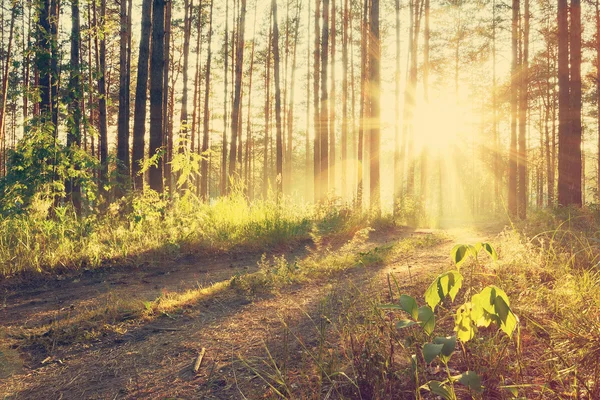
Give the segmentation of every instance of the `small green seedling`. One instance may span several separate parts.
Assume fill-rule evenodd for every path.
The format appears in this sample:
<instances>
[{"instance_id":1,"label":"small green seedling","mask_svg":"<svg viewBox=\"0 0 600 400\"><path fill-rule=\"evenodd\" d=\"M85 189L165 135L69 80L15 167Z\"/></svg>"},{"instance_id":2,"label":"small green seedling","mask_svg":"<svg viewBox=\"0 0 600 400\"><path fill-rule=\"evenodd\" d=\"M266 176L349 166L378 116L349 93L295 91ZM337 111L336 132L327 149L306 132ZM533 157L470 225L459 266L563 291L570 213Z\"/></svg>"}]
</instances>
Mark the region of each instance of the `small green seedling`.
<instances>
[{"instance_id":1,"label":"small green seedling","mask_svg":"<svg viewBox=\"0 0 600 400\"><path fill-rule=\"evenodd\" d=\"M438 358L445 367L447 378L443 381L431 380L422 385L418 385L418 358L415 354L411 358L417 386L416 397L421 398L420 390L426 390L447 400L457 399L453 384L457 382L476 392L482 392L481 379L474 371L467 371L459 375L451 375L448 364L456 348L457 341L467 342L475 337L478 327L488 327L493 323L510 337L517 327L518 319L511 309L508 297L502 289L492 285L486 287L458 308L454 317L454 336L435 337L429 342L422 345L421 350L424 362L429 364ZM474 245L457 245L452 249L451 256L457 268L440 274L430 285L424 293L424 298L427 305L419 307L415 298L404 294L400 295L398 303L379 306L384 309L398 310L406 312L410 318L402 319L396 323L396 328L400 330L419 325L429 338L434 333L436 318L433 310L448 297L453 302L462 287L464 279L458 268L470 254L476 259L482 249L491 256L493 260L497 261L497 253L490 243L478 243Z\"/></svg>"}]
</instances>

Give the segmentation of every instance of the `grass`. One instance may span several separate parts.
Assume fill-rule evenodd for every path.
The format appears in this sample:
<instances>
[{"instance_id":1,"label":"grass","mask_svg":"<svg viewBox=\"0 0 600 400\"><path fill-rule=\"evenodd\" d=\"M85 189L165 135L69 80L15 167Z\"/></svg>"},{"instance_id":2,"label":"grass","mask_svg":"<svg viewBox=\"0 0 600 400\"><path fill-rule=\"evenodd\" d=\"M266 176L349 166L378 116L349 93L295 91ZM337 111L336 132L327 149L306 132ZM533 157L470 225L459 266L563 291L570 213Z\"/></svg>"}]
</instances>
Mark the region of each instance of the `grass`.
<instances>
[{"instance_id":1,"label":"grass","mask_svg":"<svg viewBox=\"0 0 600 400\"><path fill-rule=\"evenodd\" d=\"M600 267L598 260L600 253L600 217L593 211L560 211L532 216L529 220L504 231L491 240L500 255L499 262L469 260L462 268L469 284L478 289L492 284L504 289L511 300L511 307L520 320L519 330L511 338L493 328L480 329L476 340L461 344L448 364L453 375L467 370L474 371L483 379L483 393L469 392L464 386L455 385L457 398L498 399L520 398L533 399L599 399L600 394ZM439 361L415 370L412 355L416 355L417 365L425 362L420 358L422 344L432 340L417 327L398 331L395 326L400 314L379 309L378 305L395 299L393 278L386 284L376 279L363 285L349 280L338 283L320 302L317 312L303 311L312 328L312 333L295 328L288 320L281 318L287 343L266 348L265 356L240 361L269 387L268 397L320 398L325 395L340 398L362 399L409 398L430 399L432 394L419 387L429 380L444 381L443 367ZM453 335L455 306L448 303L436 310L436 329L432 336ZM408 281L406 276L398 275L403 294L409 294L423 302L423 294L433 276L426 273ZM281 369L281 362L291 347L303 355L295 362ZM460 293L453 304L461 304L467 299ZM472 266L475 272L471 280L469 271ZM383 262L391 261L388 255Z\"/></svg>"},{"instance_id":2,"label":"grass","mask_svg":"<svg viewBox=\"0 0 600 400\"><path fill-rule=\"evenodd\" d=\"M53 217L48 217L52 205L41 200L35 201L26 213L0 217L0 279L27 272L46 273L97 267L109 264L135 264L188 252L203 252L258 251L275 246L308 240L312 237L334 232L350 234L359 220L364 224L365 216L357 216L340 207L328 209L294 205L285 201L277 202L270 200L250 203L241 195L235 194L229 197L220 199L209 205L200 201L191 194L176 199L169 204L155 193L149 192L143 195L133 195L115 203L103 214L92 214L78 217L70 207L52 207Z\"/></svg>"}]
</instances>

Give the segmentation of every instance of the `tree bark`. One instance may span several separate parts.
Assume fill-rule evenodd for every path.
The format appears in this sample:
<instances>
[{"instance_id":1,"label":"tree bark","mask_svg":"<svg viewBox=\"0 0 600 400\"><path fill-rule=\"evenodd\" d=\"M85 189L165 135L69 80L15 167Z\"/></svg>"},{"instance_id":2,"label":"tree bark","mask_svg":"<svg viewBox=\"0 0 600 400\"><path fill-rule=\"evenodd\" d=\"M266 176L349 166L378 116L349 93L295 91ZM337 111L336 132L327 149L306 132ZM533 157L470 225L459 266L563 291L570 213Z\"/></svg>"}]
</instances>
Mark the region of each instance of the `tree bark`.
<instances>
[{"instance_id":1,"label":"tree bark","mask_svg":"<svg viewBox=\"0 0 600 400\"><path fill-rule=\"evenodd\" d=\"M320 79L321 97L320 102L321 106L320 113L320 161L321 171L320 178L321 186L320 193L321 197L320 200L324 201L327 197L329 193L329 184L328 180L329 176L329 150L328 146L329 136L329 126L328 122L329 116L329 104L327 83L328 75L329 34L329 0L323 0L323 21L321 47L321 75Z\"/></svg>"},{"instance_id":2,"label":"tree bark","mask_svg":"<svg viewBox=\"0 0 600 400\"><path fill-rule=\"evenodd\" d=\"M313 194L315 203L319 201L321 197L321 125L320 114L319 91L320 57L320 16L321 0L315 0L314 39L314 46L313 99L314 125L314 134L313 157L314 161L313 172L313 181L314 187Z\"/></svg>"},{"instance_id":3,"label":"tree bark","mask_svg":"<svg viewBox=\"0 0 600 400\"><path fill-rule=\"evenodd\" d=\"M202 148L201 177L201 196L204 201L209 201L209 195L208 176L209 172L207 154L209 147L209 108L210 86L210 72L212 57L212 36L213 14L213 0L210 1L209 19L208 44L206 68L205 69L205 82L204 105L203 135Z\"/></svg>"},{"instance_id":4,"label":"tree bark","mask_svg":"<svg viewBox=\"0 0 600 400\"><path fill-rule=\"evenodd\" d=\"M242 136L239 130L241 118L241 100L242 78L243 66L244 48L245 44L244 40L245 28L246 0L241 0L241 7L238 28L237 36L235 68L235 81L234 96L231 117L231 144L229 160L229 179L232 181L239 177L237 173L238 169L237 162L237 155L238 135Z\"/></svg>"},{"instance_id":5,"label":"tree bark","mask_svg":"<svg viewBox=\"0 0 600 400\"><path fill-rule=\"evenodd\" d=\"M273 36L272 40L274 68L275 98L276 137L276 166L277 178L276 176L278 199L283 192L283 136L282 127L281 104L280 75L280 71L279 38L279 34L277 14L277 0L272 0L273 26Z\"/></svg>"},{"instance_id":6,"label":"tree bark","mask_svg":"<svg viewBox=\"0 0 600 400\"><path fill-rule=\"evenodd\" d=\"M126 187L130 175L129 150L129 79L130 73L127 61L128 33L127 3L125 0L121 0L120 5L120 30L119 71L119 97L118 120L117 145L117 179L118 185L115 192L117 198L122 196Z\"/></svg>"},{"instance_id":7,"label":"tree bark","mask_svg":"<svg viewBox=\"0 0 600 400\"><path fill-rule=\"evenodd\" d=\"M78 149L81 144L81 100L83 96L80 76L81 76L79 57L80 55L80 25L79 4L79 0L71 0L72 25L71 30L71 47L70 68L69 91L70 100L69 103L69 111L72 119L71 120L67 137L67 147ZM68 179L65 188L68 197L77 212L81 212L80 186L74 179Z\"/></svg>"},{"instance_id":8,"label":"tree bark","mask_svg":"<svg viewBox=\"0 0 600 400\"><path fill-rule=\"evenodd\" d=\"M152 25L152 0L143 0L142 7L142 24L139 51L137 75L137 82L134 109L133 143L132 154L132 174L134 185L134 189L141 191L143 188L144 177L141 171L142 164L145 154L146 109L148 90L148 74L150 43L150 36Z\"/></svg>"},{"instance_id":9,"label":"tree bark","mask_svg":"<svg viewBox=\"0 0 600 400\"><path fill-rule=\"evenodd\" d=\"M512 26L511 33L512 53L511 76L511 90L510 94L511 112L511 134L510 139L509 162L508 199L508 211L510 216L514 217L518 215L517 178L518 161L517 144L517 129L518 85L518 31L520 4L520 0L513 0L512 5Z\"/></svg>"},{"instance_id":10,"label":"tree bark","mask_svg":"<svg viewBox=\"0 0 600 400\"><path fill-rule=\"evenodd\" d=\"M369 81L371 109L370 148L370 208L379 214L381 210L380 197L380 162L379 158L380 154L380 60L381 56L379 22L379 0L372 0L370 15L370 39Z\"/></svg>"},{"instance_id":11,"label":"tree bark","mask_svg":"<svg viewBox=\"0 0 600 400\"><path fill-rule=\"evenodd\" d=\"M152 30L152 44L150 68L150 133L149 148L150 156L153 157L161 148L163 144L163 133L164 129L163 112L164 102L163 97L164 89L164 66L165 60L164 53L165 29L164 31L165 15L165 0L153 0L153 6L152 19L153 23ZM163 164L162 160L158 160L149 168L149 180L150 188L161 194L163 191Z\"/></svg>"}]
</instances>

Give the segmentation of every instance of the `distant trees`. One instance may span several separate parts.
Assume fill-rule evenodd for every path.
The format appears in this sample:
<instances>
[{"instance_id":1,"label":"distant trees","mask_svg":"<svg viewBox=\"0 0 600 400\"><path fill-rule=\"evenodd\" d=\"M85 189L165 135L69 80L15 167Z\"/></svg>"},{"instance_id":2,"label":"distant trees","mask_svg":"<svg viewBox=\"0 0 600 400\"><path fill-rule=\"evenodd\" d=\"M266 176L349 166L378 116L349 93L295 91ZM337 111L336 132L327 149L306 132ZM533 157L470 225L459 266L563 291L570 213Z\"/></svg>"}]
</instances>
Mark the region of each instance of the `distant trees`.
<instances>
[{"instance_id":1,"label":"distant trees","mask_svg":"<svg viewBox=\"0 0 600 400\"><path fill-rule=\"evenodd\" d=\"M393 1L389 6L396 19L381 18L381 0L272 0L268 2L188 0L125 0L118 2L74 0L61 10L59 0L0 0L0 49L0 176L15 174L13 152L27 139L47 147L44 177L57 205L69 202L77 208L101 208L133 190L142 191L146 185L168 198L190 190L204 201L239 190L251 201L274 193L297 196L323 203L333 198L378 210L387 208L386 200L392 198L395 215L400 218L409 206L420 212L437 204L439 215L464 202L472 212L503 211L506 196L509 215L525 219L529 207L582 204L591 174L600 186L600 173L584 164L600 152L600 141L583 143L583 128L597 119L600 41L582 42L582 25L590 24L600 33L600 3L582 9L579 0L541 1L515 0L508 8L495 1L487 5L459 0L436 4L426 0ZM462 148L450 143L441 156L436 153L429 137L443 137L442 133L432 131L425 115L436 115L435 102L448 91L447 108L476 115L477 123L459 118L447 124L461 136ZM493 184L493 192L481 194L453 182L460 175L469 179ZM140 47L132 48L132 16L141 11ZM502 75L497 58L504 47L511 50L510 74ZM63 17L71 19L70 32L59 29ZM43 145L34 136L42 131L51 140ZM182 173L197 183L179 185ZM245 24L255 24L251 39ZM587 128L589 139L600 133ZM216 20L220 33L213 36Z\"/></svg>"}]
</instances>

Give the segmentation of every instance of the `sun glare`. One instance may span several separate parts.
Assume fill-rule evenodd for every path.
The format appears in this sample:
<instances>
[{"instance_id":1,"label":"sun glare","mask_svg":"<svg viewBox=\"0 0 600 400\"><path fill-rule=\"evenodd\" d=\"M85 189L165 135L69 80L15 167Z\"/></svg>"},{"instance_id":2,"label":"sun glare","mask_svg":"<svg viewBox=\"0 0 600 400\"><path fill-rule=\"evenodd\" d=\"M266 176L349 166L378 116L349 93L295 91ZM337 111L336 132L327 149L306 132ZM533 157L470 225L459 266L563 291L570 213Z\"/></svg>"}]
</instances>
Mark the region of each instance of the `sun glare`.
<instances>
[{"instance_id":1,"label":"sun glare","mask_svg":"<svg viewBox=\"0 0 600 400\"><path fill-rule=\"evenodd\" d=\"M445 97L440 97L427 104L423 103L417 107L415 118L415 143L418 148L426 148L436 153L441 154L447 151L458 140L461 129L460 128L464 111L452 99Z\"/></svg>"}]
</instances>

